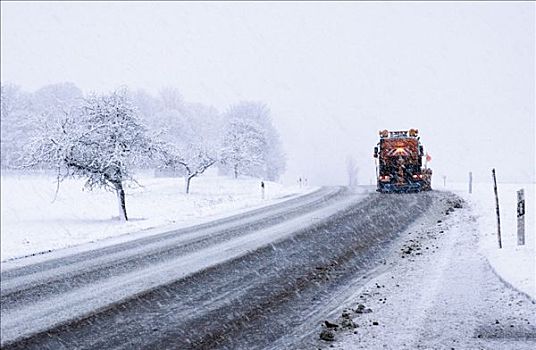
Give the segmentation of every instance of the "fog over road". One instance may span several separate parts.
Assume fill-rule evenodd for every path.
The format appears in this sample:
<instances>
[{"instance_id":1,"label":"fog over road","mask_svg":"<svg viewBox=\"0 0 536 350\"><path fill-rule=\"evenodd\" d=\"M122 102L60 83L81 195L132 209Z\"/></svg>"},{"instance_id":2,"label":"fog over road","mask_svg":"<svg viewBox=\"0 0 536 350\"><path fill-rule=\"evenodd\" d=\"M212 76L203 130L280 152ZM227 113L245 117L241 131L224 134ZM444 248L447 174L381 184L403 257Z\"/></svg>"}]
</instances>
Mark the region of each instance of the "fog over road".
<instances>
[{"instance_id":1,"label":"fog over road","mask_svg":"<svg viewBox=\"0 0 536 350\"><path fill-rule=\"evenodd\" d=\"M2 349L46 349L75 348L81 349L190 348L281 348L298 347L317 335L319 323L327 313L336 309L363 283L386 267L381 263L398 234L447 194L439 192L393 195L357 193L341 187L331 187L264 208L217 221L91 251L31 264L4 268L2 272Z\"/></svg>"}]
</instances>

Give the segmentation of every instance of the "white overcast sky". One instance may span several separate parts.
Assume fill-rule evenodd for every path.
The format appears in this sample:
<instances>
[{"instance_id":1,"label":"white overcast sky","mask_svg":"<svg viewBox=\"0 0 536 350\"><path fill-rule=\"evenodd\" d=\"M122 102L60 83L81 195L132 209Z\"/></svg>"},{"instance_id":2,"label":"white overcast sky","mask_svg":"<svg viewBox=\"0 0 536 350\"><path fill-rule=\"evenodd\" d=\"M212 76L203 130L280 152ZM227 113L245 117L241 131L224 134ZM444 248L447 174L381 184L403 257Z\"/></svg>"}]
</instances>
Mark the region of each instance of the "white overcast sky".
<instances>
[{"instance_id":1,"label":"white overcast sky","mask_svg":"<svg viewBox=\"0 0 536 350\"><path fill-rule=\"evenodd\" d=\"M526 182L535 180L535 4L531 2L376 3L329 2L198 3L182 2L53 3L1 2L1 82L11 82L31 91L51 82L73 81L85 91L107 91L121 85L157 92L163 86L176 86L187 101L210 104L223 111L230 104L244 100L264 101L271 109L275 124L281 133L288 159L287 183L302 175L315 184L345 183L345 157L352 155L359 159L361 184L374 180L373 150L380 129L418 128L425 146L432 158L436 186L440 186L444 175L451 180L466 180L468 171L472 170L477 181L489 181L491 168L495 166L500 180Z\"/></svg>"}]
</instances>

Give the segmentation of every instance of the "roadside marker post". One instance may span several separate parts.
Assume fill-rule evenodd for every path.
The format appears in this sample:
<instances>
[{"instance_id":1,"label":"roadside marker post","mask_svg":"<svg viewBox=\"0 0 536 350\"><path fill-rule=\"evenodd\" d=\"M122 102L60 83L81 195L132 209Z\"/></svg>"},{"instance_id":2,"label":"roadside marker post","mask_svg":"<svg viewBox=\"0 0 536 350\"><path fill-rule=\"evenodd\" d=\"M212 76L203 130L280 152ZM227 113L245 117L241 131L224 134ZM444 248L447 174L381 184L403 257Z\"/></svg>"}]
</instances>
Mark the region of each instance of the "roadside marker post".
<instances>
[{"instance_id":1,"label":"roadside marker post","mask_svg":"<svg viewBox=\"0 0 536 350\"><path fill-rule=\"evenodd\" d=\"M493 179L494 185L494 190L496 202L496 206L497 224L497 232L499 248L501 249L502 247L501 233L500 224L500 220L499 203L497 186L495 169L493 167L492 172Z\"/></svg>"},{"instance_id":2,"label":"roadside marker post","mask_svg":"<svg viewBox=\"0 0 536 350\"><path fill-rule=\"evenodd\" d=\"M525 206L524 189L517 190L517 245L525 245Z\"/></svg>"},{"instance_id":3,"label":"roadside marker post","mask_svg":"<svg viewBox=\"0 0 536 350\"><path fill-rule=\"evenodd\" d=\"M472 183L473 179L472 172L469 172L469 194L473 193L472 192Z\"/></svg>"}]
</instances>

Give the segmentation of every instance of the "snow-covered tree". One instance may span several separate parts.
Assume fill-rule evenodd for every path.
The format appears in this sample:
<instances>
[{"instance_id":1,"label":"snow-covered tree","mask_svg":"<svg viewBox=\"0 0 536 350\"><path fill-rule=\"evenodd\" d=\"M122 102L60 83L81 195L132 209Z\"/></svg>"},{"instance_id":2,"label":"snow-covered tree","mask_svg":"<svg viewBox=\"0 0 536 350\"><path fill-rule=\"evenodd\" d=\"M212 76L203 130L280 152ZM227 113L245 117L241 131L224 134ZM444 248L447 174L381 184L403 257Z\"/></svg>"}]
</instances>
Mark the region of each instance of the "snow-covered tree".
<instances>
[{"instance_id":1,"label":"snow-covered tree","mask_svg":"<svg viewBox=\"0 0 536 350\"><path fill-rule=\"evenodd\" d=\"M140 89L131 94L133 102L139 112L140 116L145 124L149 125L153 122L155 118L164 108L163 104L161 100L151 95L144 90Z\"/></svg>"},{"instance_id":2,"label":"snow-covered tree","mask_svg":"<svg viewBox=\"0 0 536 350\"><path fill-rule=\"evenodd\" d=\"M132 168L143 162L152 154L157 153L157 146L148 138L145 127L139 122L138 112L133 106L126 90L122 89L107 95L91 95L83 100L81 106L67 114L60 116L52 123L45 123L42 128L41 135L33 140L28 158L32 163L43 163L55 166L58 170L58 181L67 177L80 177L86 179L86 187L90 189L101 187L115 192L118 200L120 220L128 220L126 208L124 186L125 182L133 179Z\"/></svg>"},{"instance_id":3,"label":"snow-covered tree","mask_svg":"<svg viewBox=\"0 0 536 350\"><path fill-rule=\"evenodd\" d=\"M278 180L281 175L285 171L286 167L286 157L283 151L282 145L279 134L274 129L268 132L269 136L267 138L268 149L266 151L266 157L265 155L266 163L265 178L268 180L274 181Z\"/></svg>"},{"instance_id":4,"label":"snow-covered tree","mask_svg":"<svg viewBox=\"0 0 536 350\"><path fill-rule=\"evenodd\" d=\"M267 146L265 135L260 125L251 119L236 118L228 120L224 132L222 144L221 162L226 167L232 170L235 178L237 178L239 174L259 176L263 176L263 167L266 163L265 150Z\"/></svg>"},{"instance_id":5,"label":"snow-covered tree","mask_svg":"<svg viewBox=\"0 0 536 350\"><path fill-rule=\"evenodd\" d=\"M164 153L164 167L175 172L183 172L185 179L185 190L187 194L190 192L190 185L193 178L202 174L218 160L218 152L219 138L216 133L219 115L215 109L199 104L181 106L182 111L172 110L168 110L161 119L165 122L163 138L167 144Z\"/></svg>"},{"instance_id":6,"label":"snow-covered tree","mask_svg":"<svg viewBox=\"0 0 536 350\"><path fill-rule=\"evenodd\" d=\"M32 99L31 103L34 114L41 115L53 115L70 113L72 108L78 106L82 102L83 96L82 92L75 84L68 82L52 84L42 87L33 93L31 99Z\"/></svg>"},{"instance_id":7,"label":"snow-covered tree","mask_svg":"<svg viewBox=\"0 0 536 350\"><path fill-rule=\"evenodd\" d=\"M17 167L22 165L22 156L24 153L24 148L29 142L32 136L39 130L38 126L63 114L67 114L81 102L82 96L82 92L73 83L58 83L44 86L33 93L25 93L16 86L9 84L2 84L2 166L9 167Z\"/></svg>"},{"instance_id":8,"label":"snow-covered tree","mask_svg":"<svg viewBox=\"0 0 536 350\"><path fill-rule=\"evenodd\" d=\"M217 158L213 156L209 150L203 148L198 145L190 145L189 147L179 148L171 144L167 144L165 147L164 155L164 167L169 169L178 170L176 169L184 170L185 175L185 193L190 194L190 185L193 178L202 174L217 161Z\"/></svg>"},{"instance_id":9,"label":"snow-covered tree","mask_svg":"<svg viewBox=\"0 0 536 350\"><path fill-rule=\"evenodd\" d=\"M225 152L226 158L230 153L229 141L234 138L238 141L237 137L231 131L234 126L240 126L244 132L244 125L249 125L249 129L256 136L249 144L254 148L248 152L236 152L233 157L236 165L238 158L238 154L241 153L245 156L253 156L252 161L246 166L241 166L241 173L265 178L269 180L277 180L285 168L285 157L283 152L279 135L277 131L273 125L269 110L265 104L254 102L244 102L231 106L225 115L227 122L227 133L225 145ZM223 159L223 164L229 166L229 160ZM253 151L260 145L263 145L255 152ZM241 142L244 146L248 143ZM237 121L242 121L242 123L237 123Z\"/></svg>"},{"instance_id":10,"label":"snow-covered tree","mask_svg":"<svg viewBox=\"0 0 536 350\"><path fill-rule=\"evenodd\" d=\"M347 156L346 161L346 168L348 179L348 186L351 187L355 187L358 183L358 172L359 170L356 159L352 156Z\"/></svg>"},{"instance_id":11,"label":"snow-covered tree","mask_svg":"<svg viewBox=\"0 0 536 350\"><path fill-rule=\"evenodd\" d=\"M29 136L33 126L31 120L32 112L30 106L30 94L23 92L18 86L7 83L1 85L1 95L0 99L1 105L0 115L1 131L1 164L3 168L18 166L23 155L24 146L29 142Z\"/></svg>"},{"instance_id":12,"label":"snow-covered tree","mask_svg":"<svg viewBox=\"0 0 536 350\"><path fill-rule=\"evenodd\" d=\"M183 111L184 105L183 99L178 89L168 86L160 89L159 94L159 98L165 110L175 110L180 112Z\"/></svg>"}]
</instances>

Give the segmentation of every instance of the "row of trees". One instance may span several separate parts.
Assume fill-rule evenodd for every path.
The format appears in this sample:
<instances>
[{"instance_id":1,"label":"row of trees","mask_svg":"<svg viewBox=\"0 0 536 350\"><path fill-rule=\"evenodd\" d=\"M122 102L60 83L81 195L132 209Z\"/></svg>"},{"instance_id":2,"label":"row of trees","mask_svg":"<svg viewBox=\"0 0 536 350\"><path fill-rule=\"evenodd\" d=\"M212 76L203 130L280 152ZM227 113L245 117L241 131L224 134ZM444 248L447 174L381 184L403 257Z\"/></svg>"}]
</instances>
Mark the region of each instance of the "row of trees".
<instances>
[{"instance_id":1,"label":"row of trees","mask_svg":"<svg viewBox=\"0 0 536 350\"><path fill-rule=\"evenodd\" d=\"M106 95L91 94L86 97L74 84L66 83L47 86L31 94L27 93L12 85L2 85L2 167L49 167L58 170L58 182L69 177L84 177L88 188L102 187L114 191L118 198L120 218L127 221L124 186L126 181L134 181L134 170L142 168L157 168L172 171L185 177L186 193L190 190L191 180L213 166L217 166L221 174L248 175L275 181L284 169L285 161L278 134L272 123L269 110L263 103L245 102L232 106L224 114L206 105L185 103L176 89L163 89L157 97L140 90L132 94L125 87Z\"/></svg>"}]
</instances>

